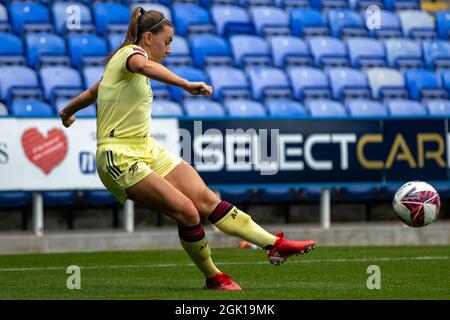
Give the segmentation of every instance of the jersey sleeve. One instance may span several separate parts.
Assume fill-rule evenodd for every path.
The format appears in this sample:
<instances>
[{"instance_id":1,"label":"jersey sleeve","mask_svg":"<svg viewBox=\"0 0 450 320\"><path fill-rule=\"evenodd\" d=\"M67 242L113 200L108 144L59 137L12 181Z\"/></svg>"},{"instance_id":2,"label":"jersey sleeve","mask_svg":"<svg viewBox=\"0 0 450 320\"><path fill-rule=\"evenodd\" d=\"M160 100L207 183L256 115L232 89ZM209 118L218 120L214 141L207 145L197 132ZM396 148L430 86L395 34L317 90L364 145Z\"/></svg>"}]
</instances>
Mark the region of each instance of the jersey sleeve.
<instances>
[{"instance_id":1,"label":"jersey sleeve","mask_svg":"<svg viewBox=\"0 0 450 320\"><path fill-rule=\"evenodd\" d=\"M124 63L123 66L123 70L124 72L133 73L133 72L129 70L128 66L128 62L131 57L137 54L144 56L147 60L148 58L147 54L145 50L138 46L131 46L127 48L126 48L123 53L123 59Z\"/></svg>"}]
</instances>

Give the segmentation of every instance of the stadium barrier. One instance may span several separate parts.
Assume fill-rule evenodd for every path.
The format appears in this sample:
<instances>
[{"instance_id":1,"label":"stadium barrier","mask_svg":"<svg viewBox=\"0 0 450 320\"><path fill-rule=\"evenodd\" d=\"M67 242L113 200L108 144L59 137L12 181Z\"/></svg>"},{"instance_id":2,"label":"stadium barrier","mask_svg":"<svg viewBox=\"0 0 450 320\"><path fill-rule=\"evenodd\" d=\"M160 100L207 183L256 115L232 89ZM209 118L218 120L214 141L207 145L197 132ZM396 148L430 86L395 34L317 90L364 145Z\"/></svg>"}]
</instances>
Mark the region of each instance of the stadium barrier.
<instances>
[{"instance_id":1,"label":"stadium barrier","mask_svg":"<svg viewBox=\"0 0 450 320\"><path fill-rule=\"evenodd\" d=\"M152 134L158 142L193 165L211 189L268 187L272 186L293 187L321 186L321 224L323 228L330 228L330 187L358 185L398 185L410 180L425 180L431 183L448 183L450 176L450 144L449 118L365 118L361 119L249 118L212 118L205 120L182 117L153 119ZM96 139L96 123L94 118L78 119L74 126L64 130L57 118L6 118L0 118L0 191L22 191L33 192L33 226L36 235L43 235L43 206L42 191L66 190L79 191L104 189L97 175L95 159ZM127 201L124 206L125 229L129 232L133 232L134 207L132 201Z\"/></svg>"}]
</instances>

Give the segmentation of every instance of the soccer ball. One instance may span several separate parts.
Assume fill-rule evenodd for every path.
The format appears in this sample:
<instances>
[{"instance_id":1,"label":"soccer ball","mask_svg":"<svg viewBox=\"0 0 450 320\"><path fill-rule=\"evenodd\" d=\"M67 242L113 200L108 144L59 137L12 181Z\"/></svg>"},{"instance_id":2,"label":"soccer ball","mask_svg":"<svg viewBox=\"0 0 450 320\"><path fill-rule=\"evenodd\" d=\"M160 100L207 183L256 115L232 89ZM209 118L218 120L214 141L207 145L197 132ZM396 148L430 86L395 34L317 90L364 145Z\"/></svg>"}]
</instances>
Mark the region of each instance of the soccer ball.
<instances>
[{"instance_id":1,"label":"soccer ball","mask_svg":"<svg viewBox=\"0 0 450 320\"><path fill-rule=\"evenodd\" d=\"M440 197L436 190L428 183L421 181L410 181L401 186L395 194L393 201L393 207L395 212L400 219L402 221L407 225L413 227L423 227L433 222L438 216L440 208Z\"/></svg>"}]
</instances>

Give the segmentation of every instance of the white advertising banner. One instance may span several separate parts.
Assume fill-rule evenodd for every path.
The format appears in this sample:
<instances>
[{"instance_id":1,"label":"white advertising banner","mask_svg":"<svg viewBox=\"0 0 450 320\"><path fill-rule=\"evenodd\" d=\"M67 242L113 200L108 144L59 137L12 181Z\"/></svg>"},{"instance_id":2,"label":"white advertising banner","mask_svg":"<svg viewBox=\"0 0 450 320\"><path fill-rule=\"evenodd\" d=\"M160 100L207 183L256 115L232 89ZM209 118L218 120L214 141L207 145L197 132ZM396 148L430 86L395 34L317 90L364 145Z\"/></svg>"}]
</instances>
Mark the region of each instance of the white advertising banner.
<instances>
[{"instance_id":1,"label":"white advertising banner","mask_svg":"<svg viewBox=\"0 0 450 320\"><path fill-rule=\"evenodd\" d=\"M58 118L21 119L0 118L0 191L18 190L29 191L74 190L95 190L105 189L97 175L95 158L96 148L96 119L79 119L69 128L64 128ZM152 124L152 131L156 140L172 152L178 154L178 123L176 119L153 119Z\"/></svg>"}]
</instances>

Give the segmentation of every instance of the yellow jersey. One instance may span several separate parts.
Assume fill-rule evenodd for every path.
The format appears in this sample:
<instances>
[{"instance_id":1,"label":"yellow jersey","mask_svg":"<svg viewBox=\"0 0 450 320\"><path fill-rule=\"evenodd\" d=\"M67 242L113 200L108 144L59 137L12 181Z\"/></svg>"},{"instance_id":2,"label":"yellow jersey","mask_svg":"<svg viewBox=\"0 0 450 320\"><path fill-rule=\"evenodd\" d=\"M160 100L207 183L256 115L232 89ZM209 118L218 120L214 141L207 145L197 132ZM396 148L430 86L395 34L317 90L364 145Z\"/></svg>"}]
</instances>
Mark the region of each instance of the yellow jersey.
<instances>
[{"instance_id":1,"label":"yellow jersey","mask_svg":"<svg viewBox=\"0 0 450 320\"><path fill-rule=\"evenodd\" d=\"M127 62L130 57L135 54L140 54L148 58L146 52L140 47L136 45L128 45L116 52L106 66L98 89L97 106L97 141L115 137L122 138L144 138L148 136L150 131L151 117L151 105L153 100L153 96L150 85L150 79L143 75L131 72L127 67Z\"/></svg>"}]
</instances>

